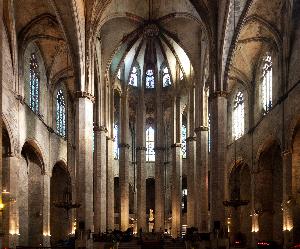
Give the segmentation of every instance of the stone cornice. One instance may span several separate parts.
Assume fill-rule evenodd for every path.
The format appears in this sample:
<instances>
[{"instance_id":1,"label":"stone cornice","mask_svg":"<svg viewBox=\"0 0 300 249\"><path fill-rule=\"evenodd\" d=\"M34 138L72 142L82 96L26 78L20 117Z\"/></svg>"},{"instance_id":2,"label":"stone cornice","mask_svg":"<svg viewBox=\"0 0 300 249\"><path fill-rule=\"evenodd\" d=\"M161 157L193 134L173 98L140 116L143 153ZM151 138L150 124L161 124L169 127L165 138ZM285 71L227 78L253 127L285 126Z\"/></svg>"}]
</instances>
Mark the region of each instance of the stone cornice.
<instances>
[{"instance_id":1,"label":"stone cornice","mask_svg":"<svg viewBox=\"0 0 300 249\"><path fill-rule=\"evenodd\" d=\"M195 128L195 130L196 133L203 131L209 131L209 128L206 126L202 126Z\"/></svg>"},{"instance_id":2,"label":"stone cornice","mask_svg":"<svg viewBox=\"0 0 300 249\"><path fill-rule=\"evenodd\" d=\"M187 137L186 140L187 142L196 141L196 137L194 136L189 136L191 137Z\"/></svg>"},{"instance_id":3,"label":"stone cornice","mask_svg":"<svg viewBox=\"0 0 300 249\"><path fill-rule=\"evenodd\" d=\"M96 132L99 132L104 131L106 134L108 131L108 129L104 126L99 126L98 124L94 124L94 128L92 129Z\"/></svg>"},{"instance_id":4,"label":"stone cornice","mask_svg":"<svg viewBox=\"0 0 300 249\"><path fill-rule=\"evenodd\" d=\"M227 97L229 94L228 92L224 91L216 91L212 93L211 93L209 97L209 99L212 99L220 97L227 98Z\"/></svg>"},{"instance_id":5,"label":"stone cornice","mask_svg":"<svg viewBox=\"0 0 300 249\"><path fill-rule=\"evenodd\" d=\"M147 151L147 148L142 146L140 146L136 147L137 152L138 151L143 151L141 150L146 151Z\"/></svg>"},{"instance_id":6,"label":"stone cornice","mask_svg":"<svg viewBox=\"0 0 300 249\"><path fill-rule=\"evenodd\" d=\"M130 147L130 145L126 143L121 143L117 146L120 148L125 148L129 149Z\"/></svg>"},{"instance_id":7,"label":"stone cornice","mask_svg":"<svg viewBox=\"0 0 300 249\"><path fill-rule=\"evenodd\" d=\"M171 148L176 148L181 147L181 143L175 143L171 145Z\"/></svg>"},{"instance_id":8,"label":"stone cornice","mask_svg":"<svg viewBox=\"0 0 300 249\"><path fill-rule=\"evenodd\" d=\"M91 94L87 92L81 91L77 91L75 95L76 98L86 98L90 100L94 103L95 101L95 97Z\"/></svg>"}]
</instances>

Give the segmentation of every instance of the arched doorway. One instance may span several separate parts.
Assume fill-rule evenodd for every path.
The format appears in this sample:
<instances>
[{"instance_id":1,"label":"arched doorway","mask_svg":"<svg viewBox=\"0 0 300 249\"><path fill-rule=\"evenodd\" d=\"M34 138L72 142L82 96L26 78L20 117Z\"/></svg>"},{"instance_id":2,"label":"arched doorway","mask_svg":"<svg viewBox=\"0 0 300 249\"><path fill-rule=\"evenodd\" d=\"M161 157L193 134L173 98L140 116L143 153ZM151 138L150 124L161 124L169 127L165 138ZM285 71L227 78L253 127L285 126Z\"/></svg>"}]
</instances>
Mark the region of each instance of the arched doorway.
<instances>
[{"instance_id":1,"label":"arched doorway","mask_svg":"<svg viewBox=\"0 0 300 249\"><path fill-rule=\"evenodd\" d=\"M271 145L261 153L258 163L258 170L255 181L255 202L254 200L255 210L256 214L258 214L258 222L259 226L258 237L259 240L272 240L278 243L282 243L283 236L282 231L283 225L282 227L283 220L282 209L283 183L282 162L281 151L280 146L276 143L274 143Z\"/></svg>"},{"instance_id":2,"label":"arched doorway","mask_svg":"<svg viewBox=\"0 0 300 249\"><path fill-rule=\"evenodd\" d=\"M295 201L295 205L293 207L293 238L294 242L299 243L300 241L300 127L298 127L295 132L294 137L292 151L292 189L293 197Z\"/></svg>"},{"instance_id":3,"label":"arched doorway","mask_svg":"<svg viewBox=\"0 0 300 249\"><path fill-rule=\"evenodd\" d=\"M50 222L51 240L51 244L54 245L58 243L59 241L67 239L68 235L72 232L71 229L71 211L67 212L65 209L56 207L54 204L56 202L60 202L66 200L66 198L71 198L68 200L72 200L71 179L69 173L66 171L63 163L58 163L53 167L52 176L50 182Z\"/></svg>"},{"instance_id":4,"label":"arched doorway","mask_svg":"<svg viewBox=\"0 0 300 249\"><path fill-rule=\"evenodd\" d=\"M28 229L28 246L39 246L43 245L43 224L44 190L44 184L43 175L44 167L43 160L36 146L28 142L26 142L23 147L21 152L26 168L22 167L21 170L23 171L20 175L20 182L22 182L19 193L19 198L18 200L21 204L19 212L20 212L20 233L26 234ZM26 243L26 236L25 234L25 238L24 243ZM26 222L27 216L28 218L27 223Z\"/></svg>"},{"instance_id":5,"label":"arched doorway","mask_svg":"<svg viewBox=\"0 0 300 249\"><path fill-rule=\"evenodd\" d=\"M251 241L251 216L250 218L251 211L251 207L250 203L251 197L251 175L250 170L248 165L244 163L240 163L234 167L230 175L229 182L229 189L230 199L233 200L237 199L249 201L248 205L243 205L236 208L231 208L230 213L231 211L231 221L229 233L231 243L245 243L245 245L250 245Z\"/></svg>"}]
</instances>

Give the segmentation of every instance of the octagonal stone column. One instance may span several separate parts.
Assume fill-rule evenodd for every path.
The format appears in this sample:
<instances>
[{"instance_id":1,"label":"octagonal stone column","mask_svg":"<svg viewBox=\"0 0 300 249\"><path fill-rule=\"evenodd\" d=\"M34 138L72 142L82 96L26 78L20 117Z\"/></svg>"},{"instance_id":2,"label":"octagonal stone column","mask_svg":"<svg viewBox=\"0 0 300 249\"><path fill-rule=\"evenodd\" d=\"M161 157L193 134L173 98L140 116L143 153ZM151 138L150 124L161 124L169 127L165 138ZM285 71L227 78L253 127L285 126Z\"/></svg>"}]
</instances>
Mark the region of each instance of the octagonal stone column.
<instances>
[{"instance_id":1,"label":"octagonal stone column","mask_svg":"<svg viewBox=\"0 0 300 249\"><path fill-rule=\"evenodd\" d=\"M82 236L77 242L76 247L82 247L91 248L92 244L92 240L90 237L90 232L94 230L93 227L93 150L92 152L93 144L93 97L87 93L83 92L77 92L76 111L76 182L76 187L77 201L82 205L77 210L77 227Z\"/></svg>"},{"instance_id":2,"label":"octagonal stone column","mask_svg":"<svg viewBox=\"0 0 300 249\"><path fill-rule=\"evenodd\" d=\"M107 177L107 159L106 152L107 154L106 137L107 130L105 126L100 126L96 124L94 127L94 137L95 141L94 154L94 226L95 232L105 232L107 227L106 212L107 202L106 204L107 198L107 192L106 194L107 187L106 183Z\"/></svg>"}]
</instances>

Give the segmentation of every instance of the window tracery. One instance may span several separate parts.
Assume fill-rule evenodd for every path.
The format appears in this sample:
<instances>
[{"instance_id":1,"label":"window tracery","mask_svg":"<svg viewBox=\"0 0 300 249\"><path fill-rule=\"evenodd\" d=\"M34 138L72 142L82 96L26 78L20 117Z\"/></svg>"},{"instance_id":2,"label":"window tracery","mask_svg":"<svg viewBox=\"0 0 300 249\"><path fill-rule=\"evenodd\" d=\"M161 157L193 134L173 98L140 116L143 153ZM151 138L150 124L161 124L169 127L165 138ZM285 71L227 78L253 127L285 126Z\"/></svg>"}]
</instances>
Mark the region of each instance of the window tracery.
<instances>
[{"instance_id":1,"label":"window tracery","mask_svg":"<svg viewBox=\"0 0 300 249\"><path fill-rule=\"evenodd\" d=\"M146 161L151 162L151 161L155 161L155 157L154 144L154 136L155 136L154 132L155 132L153 128L150 126L146 131L146 150L147 148L146 155Z\"/></svg>"},{"instance_id":2,"label":"window tracery","mask_svg":"<svg viewBox=\"0 0 300 249\"><path fill-rule=\"evenodd\" d=\"M56 100L56 128L57 132L60 136L65 137L66 135L66 108L65 101L63 93L64 92L60 89L57 93Z\"/></svg>"},{"instance_id":3,"label":"window tracery","mask_svg":"<svg viewBox=\"0 0 300 249\"><path fill-rule=\"evenodd\" d=\"M232 135L234 139L237 139L241 137L244 133L244 97L242 92L240 90L236 95L234 101L233 107L232 122Z\"/></svg>"},{"instance_id":4,"label":"window tracery","mask_svg":"<svg viewBox=\"0 0 300 249\"><path fill-rule=\"evenodd\" d=\"M272 107L272 59L270 55L266 55L263 62L262 82L261 87L262 101L263 109L265 113L269 112Z\"/></svg>"},{"instance_id":5,"label":"window tracery","mask_svg":"<svg viewBox=\"0 0 300 249\"><path fill-rule=\"evenodd\" d=\"M146 88L150 88L149 89L156 87L155 86L154 71L152 69L148 69L146 72Z\"/></svg>"},{"instance_id":6,"label":"window tracery","mask_svg":"<svg viewBox=\"0 0 300 249\"><path fill-rule=\"evenodd\" d=\"M170 76L168 67L165 67L163 70L163 87L166 87L171 85L171 78Z\"/></svg>"},{"instance_id":7,"label":"window tracery","mask_svg":"<svg viewBox=\"0 0 300 249\"><path fill-rule=\"evenodd\" d=\"M29 92L30 97L29 101L29 105L32 111L36 112L34 113L39 113L39 101L40 81L40 77L38 60L35 53L33 53L31 54L30 63L30 94Z\"/></svg>"},{"instance_id":8,"label":"window tracery","mask_svg":"<svg viewBox=\"0 0 300 249\"><path fill-rule=\"evenodd\" d=\"M119 134L118 136L119 129L118 131L118 125L116 124L114 124L113 130L114 146L113 144L114 150L113 149L114 155L114 159L118 160L119 158L119 149L118 142L119 144L118 138Z\"/></svg>"},{"instance_id":9,"label":"window tracery","mask_svg":"<svg viewBox=\"0 0 300 249\"><path fill-rule=\"evenodd\" d=\"M186 125L183 124L182 126L181 133L181 137L182 141L181 142L182 158L185 159L186 157L187 146L186 146L187 130Z\"/></svg>"},{"instance_id":10,"label":"window tracery","mask_svg":"<svg viewBox=\"0 0 300 249\"><path fill-rule=\"evenodd\" d=\"M138 72L137 67L133 66L130 76L130 78L128 84L132 86L137 87L138 76L137 74Z\"/></svg>"}]
</instances>

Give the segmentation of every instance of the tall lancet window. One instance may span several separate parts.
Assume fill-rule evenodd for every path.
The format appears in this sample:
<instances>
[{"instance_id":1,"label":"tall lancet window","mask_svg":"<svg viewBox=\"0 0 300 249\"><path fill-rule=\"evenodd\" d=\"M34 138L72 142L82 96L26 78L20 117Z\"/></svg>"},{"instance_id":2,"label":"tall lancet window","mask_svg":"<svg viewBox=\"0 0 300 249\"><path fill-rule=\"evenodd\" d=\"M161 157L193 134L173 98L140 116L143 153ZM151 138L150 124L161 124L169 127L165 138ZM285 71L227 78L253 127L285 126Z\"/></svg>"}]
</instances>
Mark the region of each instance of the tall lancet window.
<instances>
[{"instance_id":1,"label":"tall lancet window","mask_svg":"<svg viewBox=\"0 0 300 249\"><path fill-rule=\"evenodd\" d=\"M244 98L243 93L239 91L236 95L234 100L232 118L232 135L234 139L237 139L241 137L244 133Z\"/></svg>"},{"instance_id":2,"label":"tall lancet window","mask_svg":"<svg viewBox=\"0 0 300 249\"><path fill-rule=\"evenodd\" d=\"M57 132L60 136L65 137L66 135L66 108L65 101L63 93L62 89L58 90L56 97L56 128Z\"/></svg>"},{"instance_id":3,"label":"tall lancet window","mask_svg":"<svg viewBox=\"0 0 300 249\"><path fill-rule=\"evenodd\" d=\"M148 69L146 72L146 88L153 88L155 87L155 83L154 72L152 69Z\"/></svg>"},{"instance_id":4,"label":"tall lancet window","mask_svg":"<svg viewBox=\"0 0 300 249\"><path fill-rule=\"evenodd\" d=\"M121 69L119 67L117 74L117 77L120 81L121 77Z\"/></svg>"},{"instance_id":5,"label":"tall lancet window","mask_svg":"<svg viewBox=\"0 0 300 249\"><path fill-rule=\"evenodd\" d=\"M186 125L182 124L181 135L181 139L182 139L181 143L182 157L184 160L186 157L186 153L187 149L186 142L187 134L187 130Z\"/></svg>"},{"instance_id":6,"label":"tall lancet window","mask_svg":"<svg viewBox=\"0 0 300 249\"><path fill-rule=\"evenodd\" d=\"M119 134L118 136L119 129L118 131L118 126L115 122L113 129L114 144L113 148L114 146L113 154L114 152L114 159L118 160L119 158L119 148L118 144L119 142L118 138Z\"/></svg>"},{"instance_id":7,"label":"tall lancet window","mask_svg":"<svg viewBox=\"0 0 300 249\"><path fill-rule=\"evenodd\" d=\"M31 54L30 63L30 90L29 105L32 111L36 112L34 113L39 113L39 101L40 81L40 77L38 61L36 56L35 53L33 53Z\"/></svg>"},{"instance_id":8,"label":"tall lancet window","mask_svg":"<svg viewBox=\"0 0 300 249\"><path fill-rule=\"evenodd\" d=\"M138 76L138 72L137 67L133 66L130 76L128 84L132 86L137 87Z\"/></svg>"},{"instance_id":9,"label":"tall lancet window","mask_svg":"<svg viewBox=\"0 0 300 249\"><path fill-rule=\"evenodd\" d=\"M263 62L262 83L261 88L262 101L263 109L265 113L269 112L272 107L272 59L270 55L266 55L263 61Z\"/></svg>"},{"instance_id":10,"label":"tall lancet window","mask_svg":"<svg viewBox=\"0 0 300 249\"><path fill-rule=\"evenodd\" d=\"M154 144L154 136L155 136L154 132L155 132L153 128L150 126L146 131L146 150L147 148L146 155L146 161L151 162L151 161L155 161L155 157Z\"/></svg>"},{"instance_id":11,"label":"tall lancet window","mask_svg":"<svg viewBox=\"0 0 300 249\"><path fill-rule=\"evenodd\" d=\"M168 67L165 67L163 70L163 87L166 87L171 85L171 78L170 76Z\"/></svg>"}]
</instances>

